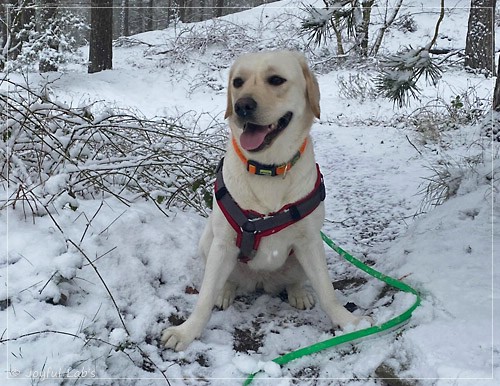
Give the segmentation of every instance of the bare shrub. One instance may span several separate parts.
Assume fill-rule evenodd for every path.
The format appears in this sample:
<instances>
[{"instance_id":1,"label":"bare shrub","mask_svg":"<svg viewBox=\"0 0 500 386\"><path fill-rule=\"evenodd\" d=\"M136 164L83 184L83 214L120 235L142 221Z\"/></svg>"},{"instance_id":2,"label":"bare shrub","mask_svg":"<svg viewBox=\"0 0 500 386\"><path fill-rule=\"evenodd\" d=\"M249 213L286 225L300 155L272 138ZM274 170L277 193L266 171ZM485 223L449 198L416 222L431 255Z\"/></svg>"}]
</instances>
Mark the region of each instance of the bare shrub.
<instances>
[{"instance_id":1,"label":"bare shrub","mask_svg":"<svg viewBox=\"0 0 500 386\"><path fill-rule=\"evenodd\" d=\"M375 100L378 94L376 89L373 83L370 78L358 73L354 74L349 74L347 78L341 75L338 76L339 95L346 99L350 99L357 100L361 102L368 100Z\"/></svg>"},{"instance_id":2,"label":"bare shrub","mask_svg":"<svg viewBox=\"0 0 500 386\"><path fill-rule=\"evenodd\" d=\"M442 97L437 97L421 107L415 110L406 116L401 117L399 119L421 134L421 143L435 142L439 141L443 132L454 130L465 125L472 125L481 122L488 113L490 102L478 96L477 90L473 87L470 87L465 90L456 94L449 102Z\"/></svg>"},{"instance_id":3,"label":"bare shrub","mask_svg":"<svg viewBox=\"0 0 500 386\"><path fill-rule=\"evenodd\" d=\"M153 45L145 43L148 47L145 51L145 56L154 59L158 59L161 67L169 68L174 64L186 64L200 66L210 70L227 68L234 59L244 53L263 50L282 49L307 50L307 43L297 38L290 30L295 30L299 31L298 18L292 14L284 13L276 17L263 16L259 23L235 23L225 19L215 19L201 23L197 23L182 25L172 38L167 39L163 44L157 44ZM129 44L140 44L140 42L134 41Z\"/></svg>"},{"instance_id":4,"label":"bare shrub","mask_svg":"<svg viewBox=\"0 0 500 386\"><path fill-rule=\"evenodd\" d=\"M8 193L7 198L0 202L0 208L21 203L36 215L45 213L40 207L78 207L78 198L113 195L126 203L139 198L153 199L160 209L172 206L191 207L203 214L211 204L211 185L217 161L222 153L224 138L221 130L213 127L203 132L198 132L193 128L187 128L173 120L159 119L147 119L119 109L109 109L96 114L92 110L92 106L76 107L67 106L51 98L42 92L36 92L27 87L5 80L10 91L0 91L0 161L0 181L4 182Z\"/></svg>"},{"instance_id":5,"label":"bare shrub","mask_svg":"<svg viewBox=\"0 0 500 386\"><path fill-rule=\"evenodd\" d=\"M442 204L454 196L465 193L471 189L484 184L489 185L493 188L497 184L497 180L499 171L498 155L492 155L486 147L481 153L462 157L457 160L447 159L443 158L438 161L431 164L429 168L432 172L430 176L425 178L420 192L423 196L421 203L421 211L424 212L431 208Z\"/></svg>"},{"instance_id":6,"label":"bare shrub","mask_svg":"<svg viewBox=\"0 0 500 386\"><path fill-rule=\"evenodd\" d=\"M418 30L418 26L415 20L413 15L409 13L404 13L406 14L403 14L398 18L394 20L393 25L396 29L405 33L410 33L414 32Z\"/></svg>"},{"instance_id":7,"label":"bare shrub","mask_svg":"<svg viewBox=\"0 0 500 386\"><path fill-rule=\"evenodd\" d=\"M460 185L466 174L466 169L458 165L454 165L448 162L442 162L435 165L431 165L432 175L424 179L426 182L423 188L420 192L423 196L421 207L422 211L428 208L440 205L450 198L456 195L460 186Z\"/></svg>"}]
</instances>

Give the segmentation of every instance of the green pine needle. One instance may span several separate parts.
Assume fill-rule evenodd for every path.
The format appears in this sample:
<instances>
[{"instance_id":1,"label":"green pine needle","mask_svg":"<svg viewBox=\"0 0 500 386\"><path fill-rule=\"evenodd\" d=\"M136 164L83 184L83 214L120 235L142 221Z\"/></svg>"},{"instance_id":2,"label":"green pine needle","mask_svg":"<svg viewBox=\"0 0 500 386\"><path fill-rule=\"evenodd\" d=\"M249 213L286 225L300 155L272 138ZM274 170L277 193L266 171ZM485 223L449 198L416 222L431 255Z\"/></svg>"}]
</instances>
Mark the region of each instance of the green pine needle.
<instances>
[{"instance_id":1,"label":"green pine needle","mask_svg":"<svg viewBox=\"0 0 500 386\"><path fill-rule=\"evenodd\" d=\"M375 81L376 86L381 95L391 100L400 107L410 104L410 99L417 99L421 91L417 86L418 82L423 75L427 82L435 85L441 77L442 72L440 68L431 58L428 51L423 49L417 50L410 48L400 53L387 58L381 62L381 70Z\"/></svg>"}]
</instances>

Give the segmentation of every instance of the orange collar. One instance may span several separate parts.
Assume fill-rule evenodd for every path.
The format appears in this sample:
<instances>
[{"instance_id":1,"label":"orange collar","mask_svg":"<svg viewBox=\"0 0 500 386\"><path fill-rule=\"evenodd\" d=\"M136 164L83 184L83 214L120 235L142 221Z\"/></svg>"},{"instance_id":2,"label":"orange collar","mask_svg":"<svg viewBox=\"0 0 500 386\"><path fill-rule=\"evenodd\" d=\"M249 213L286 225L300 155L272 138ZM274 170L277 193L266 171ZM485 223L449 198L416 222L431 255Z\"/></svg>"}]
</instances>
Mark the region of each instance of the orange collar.
<instances>
[{"instance_id":1,"label":"orange collar","mask_svg":"<svg viewBox=\"0 0 500 386\"><path fill-rule=\"evenodd\" d=\"M236 139L232 136L232 144L234 149L236 153L240 159L246 166L248 172L252 174L259 175L269 176L284 175L288 172L299 159L304 152L307 146L308 141L307 136L301 146L297 152L290 161L279 165L270 165L262 164L256 161L250 160L247 159L238 145Z\"/></svg>"}]
</instances>

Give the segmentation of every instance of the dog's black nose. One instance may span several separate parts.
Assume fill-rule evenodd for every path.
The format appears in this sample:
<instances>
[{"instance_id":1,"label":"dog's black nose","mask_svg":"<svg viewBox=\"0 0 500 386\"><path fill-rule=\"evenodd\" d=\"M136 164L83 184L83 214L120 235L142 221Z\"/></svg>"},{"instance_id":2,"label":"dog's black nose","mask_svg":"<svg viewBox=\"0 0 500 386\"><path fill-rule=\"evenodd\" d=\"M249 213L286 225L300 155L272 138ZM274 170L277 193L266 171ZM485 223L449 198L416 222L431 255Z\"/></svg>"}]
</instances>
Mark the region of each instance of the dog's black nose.
<instances>
[{"instance_id":1,"label":"dog's black nose","mask_svg":"<svg viewBox=\"0 0 500 386\"><path fill-rule=\"evenodd\" d=\"M257 107L257 103L253 98L249 97L243 97L239 99L238 99L235 104L235 111L238 116L242 118L248 117L254 113Z\"/></svg>"}]
</instances>

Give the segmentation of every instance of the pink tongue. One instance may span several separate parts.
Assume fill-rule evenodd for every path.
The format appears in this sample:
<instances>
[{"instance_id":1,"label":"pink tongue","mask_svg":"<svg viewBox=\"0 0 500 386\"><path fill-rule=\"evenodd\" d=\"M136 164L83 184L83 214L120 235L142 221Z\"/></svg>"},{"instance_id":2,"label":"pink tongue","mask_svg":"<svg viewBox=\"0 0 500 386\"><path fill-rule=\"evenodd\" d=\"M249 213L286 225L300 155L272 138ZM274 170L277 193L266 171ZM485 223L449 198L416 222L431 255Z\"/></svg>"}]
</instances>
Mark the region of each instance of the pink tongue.
<instances>
[{"instance_id":1,"label":"pink tongue","mask_svg":"<svg viewBox=\"0 0 500 386\"><path fill-rule=\"evenodd\" d=\"M261 126L257 129L251 130L246 130L241 134L240 139L241 146L246 150L250 151L258 148L263 143L266 136L269 132L268 126Z\"/></svg>"}]
</instances>

